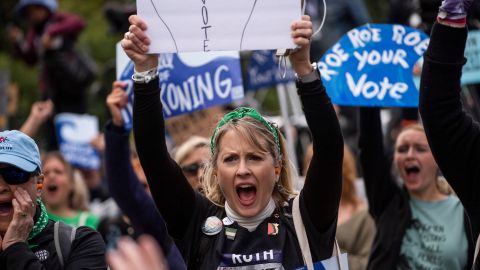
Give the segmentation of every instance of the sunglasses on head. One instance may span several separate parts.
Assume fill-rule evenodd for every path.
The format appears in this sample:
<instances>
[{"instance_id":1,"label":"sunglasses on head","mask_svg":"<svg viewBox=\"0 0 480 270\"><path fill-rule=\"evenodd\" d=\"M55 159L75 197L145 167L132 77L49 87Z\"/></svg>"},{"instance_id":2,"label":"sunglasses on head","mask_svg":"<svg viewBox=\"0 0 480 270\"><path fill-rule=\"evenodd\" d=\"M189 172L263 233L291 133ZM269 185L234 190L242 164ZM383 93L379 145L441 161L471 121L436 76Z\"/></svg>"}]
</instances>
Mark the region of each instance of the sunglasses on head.
<instances>
[{"instance_id":1,"label":"sunglasses on head","mask_svg":"<svg viewBox=\"0 0 480 270\"><path fill-rule=\"evenodd\" d=\"M5 182L10 185L17 185L22 184L26 182L30 179L30 177L35 175L38 174L38 169L33 172L28 172L12 166L8 167L0 168L0 174Z\"/></svg>"},{"instance_id":2,"label":"sunglasses on head","mask_svg":"<svg viewBox=\"0 0 480 270\"><path fill-rule=\"evenodd\" d=\"M187 175L191 176L195 176L198 174L198 170L204 168L204 164L202 163L195 163L187 165L181 167L182 171Z\"/></svg>"}]
</instances>

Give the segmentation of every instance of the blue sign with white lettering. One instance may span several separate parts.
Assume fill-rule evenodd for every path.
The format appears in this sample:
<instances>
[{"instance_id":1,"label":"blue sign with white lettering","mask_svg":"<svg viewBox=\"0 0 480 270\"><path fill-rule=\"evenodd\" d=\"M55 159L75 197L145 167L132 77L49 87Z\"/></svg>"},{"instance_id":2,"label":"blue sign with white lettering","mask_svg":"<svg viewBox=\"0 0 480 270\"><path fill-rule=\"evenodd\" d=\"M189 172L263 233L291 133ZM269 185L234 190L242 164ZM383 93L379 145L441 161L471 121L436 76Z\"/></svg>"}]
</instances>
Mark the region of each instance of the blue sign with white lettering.
<instances>
[{"instance_id":1,"label":"blue sign with white lettering","mask_svg":"<svg viewBox=\"0 0 480 270\"><path fill-rule=\"evenodd\" d=\"M318 63L322 79L329 95L334 103L340 105L391 107L418 107L419 91L413 80L413 69L418 60L422 57L428 46L430 40L426 34L413 28L399 25L369 24L353 29L343 36L322 58Z\"/></svg>"},{"instance_id":2,"label":"blue sign with white lettering","mask_svg":"<svg viewBox=\"0 0 480 270\"><path fill-rule=\"evenodd\" d=\"M100 157L97 151L92 146L90 142L98 136L98 117L87 115L81 115L70 113L61 113L56 115L54 120L57 138L60 150L65 159L75 167L92 170L100 169Z\"/></svg>"},{"instance_id":3,"label":"blue sign with white lettering","mask_svg":"<svg viewBox=\"0 0 480 270\"><path fill-rule=\"evenodd\" d=\"M246 85L246 89L255 91L266 88L275 86L279 84L284 84L291 82L295 80L295 75L294 71L290 68L285 66L285 67L280 66L279 69L278 59L275 54L275 51L271 50L262 50L260 51L254 51L251 56L248 67L247 81ZM281 73L285 72L285 74Z\"/></svg>"},{"instance_id":4,"label":"blue sign with white lettering","mask_svg":"<svg viewBox=\"0 0 480 270\"><path fill-rule=\"evenodd\" d=\"M164 117L168 118L208 108L213 106L230 103L234 101L243 99L244 95L243 86L239 56L238 52L217 52L213 53L197 53L163 54L159 54L159 68L158 73L161 92L160 96L163 107ZM132 62L128 62L125 66L118 79L123 81L127 81L128 85L126 90L129 95L129 104L126 109L122 112L125 123L125 128L130 129L132 124L133 84L131 80L133 73L133 66Z\"/></svg>"}]
</instances>

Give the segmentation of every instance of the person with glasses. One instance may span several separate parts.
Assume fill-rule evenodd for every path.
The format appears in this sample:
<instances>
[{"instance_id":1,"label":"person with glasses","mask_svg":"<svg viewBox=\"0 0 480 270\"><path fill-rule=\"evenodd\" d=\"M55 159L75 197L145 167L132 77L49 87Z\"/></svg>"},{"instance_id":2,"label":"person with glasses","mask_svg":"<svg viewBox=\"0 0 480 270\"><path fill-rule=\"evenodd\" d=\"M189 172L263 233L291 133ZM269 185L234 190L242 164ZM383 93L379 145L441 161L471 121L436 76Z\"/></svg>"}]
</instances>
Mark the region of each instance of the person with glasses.
<instances>
[{"instance_id":1,"label":"person with glasses","mask_svg":"<svg viewBox=\"0 0 480 270\"><path fill-rule=\"evenodd\" d=\"M42 167L38 147L32 139L20 131L2 131L0 135L0 269L8 270L27 269L106 269L106 264L104 256L105 252L103 241L98 233L87 227L78 227L71 243L69 256L60 259L56 250L54 240L54 222L48 218L46 209L40 198L43 186L44 176L41 171ZM64 267L60 266L63 261Z\"/></svg>"},{"instance_id":2,"label":"person with glasses","mask_svg":"<svg viewBox=\"0 0 480 270\"><path fill-rule=\"evenodd\" d=\"M174 159L181 168L190 185L191 185L193 189L202 193L203 193L202 175L203 175L205 165L210 157L210 152L208 147L209 143L208 139L202 137L196 136L192 136L177 149Z\"/></svg>"}]
</instances>

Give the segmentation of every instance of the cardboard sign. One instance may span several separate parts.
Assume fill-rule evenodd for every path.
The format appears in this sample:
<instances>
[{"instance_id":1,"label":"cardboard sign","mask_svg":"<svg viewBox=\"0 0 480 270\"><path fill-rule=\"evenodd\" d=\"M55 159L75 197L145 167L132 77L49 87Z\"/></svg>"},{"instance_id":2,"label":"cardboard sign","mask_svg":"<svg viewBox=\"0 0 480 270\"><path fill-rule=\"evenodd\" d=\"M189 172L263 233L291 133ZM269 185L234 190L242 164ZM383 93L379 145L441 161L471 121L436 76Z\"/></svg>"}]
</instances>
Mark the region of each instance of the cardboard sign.
<instances>
[{"instance_id":1,"label":"cardboard sign","mask_svg":"<svg viewBox=\"0 0 480 270\"><path fill-rule=\"evenodd\" d=\"M269 50L262 50L260 51L254 51L251 56L248 66L246 88L248 90L252 90L254 91L270 87L278 86L276 85L281 84L285 84L290 82L295 81L295 74L292 69L287 67L285 71L286 71L285 76L280 73L284 71L279 69L278 59L275 55L275 51Z\"/></svg>"},{"instance_id":2,"label":"cardboard sign","mask_svg":"<svg viewBox=\"0 0 480 270\"><path fill-rule=\"evenodd\" d=\"M76 167L93 170L100 168L100 158L98 152L89 144L99 134L98 125L98 117L87 115L81 115L70 113L61 113L55 116L54 120L57 138L60 147L60 151L67 161Z\"/></svg>"},{"instance_id":3,"label":"cardboard sign","mask_svg":"<svg viewBox=\"0 0 480 270\"><path fill-rule=\"evenodd\" d=\"M226 0L137 0L137 10L139 17L146 21L147 27L147 34L152 42L150 48L150 52L156 53L225 51L234 50L253 50L287 48L295 48L290 36L290 28L292 23L301 18L301 0L244 0L240 1Z\"/></svg>"},{"instance_id":4,"label":"cardboard sign","mask_svg":"<svg viewBox=\"0 0 480 270\"><path fill-rule=\"evenodd\" d=\"M397 25L368 24L351 30L345 35L327 52L318 64L324 84L333 102L339 105L366 106L393 107L414 107L418 106L419 91L413 80L413 67L422 56L429 44L429 39L426 34L413 28Z\"/></svg>"},{"instance_id":5,"label":"cardboard sign","mask_svg":"<svg viewBox=\"0 0 480 270\"><path fill-rule=\"evenodd\" d=\"M183 115L167 119L165 125L167 130L175 145L180 145L190 138L191 136L195 135L207 138L210 138L216 125L223 115L224 113L221 106L217 106L200 111L192 113L187 115Z\"/></svg>"},{"instance_id":6,"label":"cardboard sign","mask_svg":"<svg viewBox=\"0 0 480 270\"><path fill-rule=\"evenodd\" d=\"M193 112L243 99L244 95L240 63L238 52L218 52L216 53L194 53L172 54L160 54L159 59L159 82L161 91L160 96L164 112L165 119L176 116ZM125 122L125 128L131 128L132 123L133 81L130 79L133 74L133 62L125 61L118 59L127 57L117 44L117 79L128 82L128 85L126 90L129 95L129 103L126 109L122 112Z\"/></svg>"}]
</instances>

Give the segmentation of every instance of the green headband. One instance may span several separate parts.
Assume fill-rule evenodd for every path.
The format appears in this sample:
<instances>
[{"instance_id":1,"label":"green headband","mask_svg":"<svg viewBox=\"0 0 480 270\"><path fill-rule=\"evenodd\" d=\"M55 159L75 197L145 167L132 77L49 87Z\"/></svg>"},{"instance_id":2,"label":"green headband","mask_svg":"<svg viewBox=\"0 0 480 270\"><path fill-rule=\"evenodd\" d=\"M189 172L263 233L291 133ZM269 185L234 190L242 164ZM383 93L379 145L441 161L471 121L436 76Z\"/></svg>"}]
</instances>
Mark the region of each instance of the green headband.
<instances>
[{"instance_id":1,"label":"green headband","mask_svg":"<svg viewBox=\"0 0 480 270\"><path fill-rule=\"evenodd\" d=\"M214 143L218 130L227 123L233 120L243 118L247 116L255 119L261 122L272 134L274 138L279 154L281 153L280 150L279 135L276 128L270 123L263 118L255 109L251 108L244 107L240 107L224 115L224 117L220 120L215 129L211 138L211 151L214 155Z\"/></svg>"}]
</instances>

